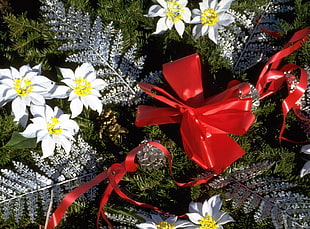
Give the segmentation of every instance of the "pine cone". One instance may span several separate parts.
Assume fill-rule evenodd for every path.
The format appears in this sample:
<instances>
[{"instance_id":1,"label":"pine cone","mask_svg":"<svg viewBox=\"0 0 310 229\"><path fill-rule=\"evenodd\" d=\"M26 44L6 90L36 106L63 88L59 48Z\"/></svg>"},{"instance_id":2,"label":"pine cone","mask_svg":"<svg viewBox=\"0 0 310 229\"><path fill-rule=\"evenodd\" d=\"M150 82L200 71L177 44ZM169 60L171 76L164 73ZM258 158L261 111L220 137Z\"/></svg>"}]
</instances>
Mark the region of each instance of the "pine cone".
<instances>
[{"instance_id":1,"label":"pine cone","mask_svg":"<svg viewBox=\"0 0 310 229\"><path fill-rule=\"evenodd\" d=\"M137 152L137 156L138 162L141 167L154 169L158 169L162 167L166 161L166 159L165 155L162 151L155 147L151 145L147 144L140 150Z\"/></svg>"}]
</instances>

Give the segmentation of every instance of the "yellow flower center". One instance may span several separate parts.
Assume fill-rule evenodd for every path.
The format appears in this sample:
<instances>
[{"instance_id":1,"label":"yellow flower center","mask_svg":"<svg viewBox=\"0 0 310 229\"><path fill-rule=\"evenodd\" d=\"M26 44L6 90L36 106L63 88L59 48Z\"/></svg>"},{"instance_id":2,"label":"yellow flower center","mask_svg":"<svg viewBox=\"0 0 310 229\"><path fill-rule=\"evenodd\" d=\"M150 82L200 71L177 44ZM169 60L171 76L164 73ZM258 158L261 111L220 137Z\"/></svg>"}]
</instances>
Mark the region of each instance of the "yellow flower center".
<instances>
[{"instance_id":1,"label":"yellow flower center","mask_svg":"<svg viewBox=\"0 0 310 229\"><path fill-rule=\"evenodd\" d=\"M218 22L218 15L214 9L208 9L204 11L201 15L201 21L203 25L213 26L214 25Z\"/></svg>"},{"instance_id":2,"label":"yellow flower center","mask_svg":"<svg viewBox=\"0 0 310 229\"><path fill-rule=\"evenodd\" d=\"M84 97L89 95L90 93L91 95L91 88L92 90L91 84L86 80L88 79L84 79L80 77L78 78L77 78L72 82L76 85L72 87L74 88L73 89L75 93L79 96L80 96Z\"/></svg>"},{"instance_id":3,"label":"yellow flower center","mask_svg":"<svg viewBox=\"0 0 310 229\"><path fill-rule=\"evenodd\" d=\"M56 127L58 123L60 123L59 119L55 117L51 118L50 122L47 122L47 126L48 132L49 134L58 135L62 133L63 129L58 127Z\"/></svg>"},{"instance_id":4,"label":"yellow flower center","mask_svg":"<svg viewBox=\"0 0 310 229\"><path fill-rule=\"evenodd\" d=\"M201 217L200 221L199 222L201 226L198 228L203 229L216 229L218 228L218 224L217 226L215 219L214 221L211 216L208 213L205 217Z\"/></svg>"},{"instance_id":5,"label":"yellow flower center","mask_svg":"<svg viewBox=\"0 0 310 229\"><path fill-rule=\"evenodd\" d=\"M181 20L182 19L182 15L184 11L183 6L179 4L177 0L173 0L171 1L167 1L167 12L166 14L169 20L175 23L176 22Z\"/></svg>"},{"instance_id":6,"label":"yellow flower center","mask_svg":"<svg viewBox=\"0 0 310 229\"><path fill-rule=\"evenodd\" d=\"M164 221L162 221L160 222L155 226L159 229L174 229L175 227L175 225Z\"/></svg>"},{"instance_id":7,"label":"yellow flower center","mask_svg":"<svg viewBox=\"0 0 310 229\"><path fill-rule=\"evenodd\" d=\"M14 86L16 93L22 97L24 97L28 95L28 94L32 92L33 88L32 83L29 79L23 78L21 79L15 79L14 82Z\"/></svg>"}]
</instances>

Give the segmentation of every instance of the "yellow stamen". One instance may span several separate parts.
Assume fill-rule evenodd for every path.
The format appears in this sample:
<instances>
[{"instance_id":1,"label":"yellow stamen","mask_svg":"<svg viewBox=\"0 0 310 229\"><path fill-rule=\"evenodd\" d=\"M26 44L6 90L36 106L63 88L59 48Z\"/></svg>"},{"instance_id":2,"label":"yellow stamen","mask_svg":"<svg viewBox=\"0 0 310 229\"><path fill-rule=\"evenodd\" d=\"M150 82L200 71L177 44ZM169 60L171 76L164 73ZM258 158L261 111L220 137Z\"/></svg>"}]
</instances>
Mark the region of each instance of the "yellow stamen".
<instances>
[{"instance_id":1,"label":"yellow stamen","mask_svg":"<svg viewBox=\"0 0 310 229\"><path fill-rule=\"evenodd\" d=\"M64 128L62 128L57 127L56 129L57 124L60 123L59 119L55 117L54 117L52 118L51 118L50 122L47 122L48 133L51 134L58 135L62 133L63 129Z\"/></svg>"},{"instance_id":2,"label":"yellow stamen","mask_svg":"<svg viewBox=\"0 0 310 229\"><path fill-rule=\"evenodd\" d=\"M201 217L200 221L199 222L201 226L198 228L203 229L216 229L218 228L218 224L217 226L215 219L214 221L211 216L208 213L205 217Z\"/></svg>"},{"instance_id":3,"label":"yellow stamen","mask_svg":"<svg viewBox=\"0 0 310 229\"><path fill-rule=\"evenodd\" d=\"M91 95L91 88L92 90L91 84L86 80L88 79L84 79L80 77L78 78L77 78L72 82L76 85L73 88L74 92L79 96L80 96L84 97L89 95L90 93Z\"/></svg>"},{"instance_id":4,"label":"yellow stamen","mask_svg":"<svg viewBox=\"0 0 310 229\"><path fill-rule=\"evenodd\" d=\"M201 15L201 21L203 25L213 26L214 25L218 22L218 15L214 9L208 9L204 11Z\"/></svg>"},{"instance_id":5,"label":"yellow stamen","mask_svg":"<svg viewBox=\"0 0 310 229\"><path fill-rule=\"evenodd\" d=\"M169 20L175 23L176 22L181 20L182 18L182 14L184 13L184 9L183 9L182 5L179 4L177 0L170 0L172 1L167 1L167 12L166 14Z\"/></svg>"},{"instance_id":6,"label":"yellow stamen","mask_svg":"<svg viewBox=\"0 0 310 229\"><path fill-rule=\"evenodd\" d=\"M163 221L160 222L155 226L159 229L174 229L175 227L175 225L174 224Z\"/></svg>"},{"instance_id":7,"label":"yellow stamen","mask_svg":"<svg viewBox=\"0 0 310 229\"><path fill-rule=\"evenodd\" d=\"M14 86L16 93L22 97L24 97L28 95L28 94L32 92L33 88L32 83L29 79L21 78L23 79L15 79L14 82Z\"/></svg>"}]
</instances>

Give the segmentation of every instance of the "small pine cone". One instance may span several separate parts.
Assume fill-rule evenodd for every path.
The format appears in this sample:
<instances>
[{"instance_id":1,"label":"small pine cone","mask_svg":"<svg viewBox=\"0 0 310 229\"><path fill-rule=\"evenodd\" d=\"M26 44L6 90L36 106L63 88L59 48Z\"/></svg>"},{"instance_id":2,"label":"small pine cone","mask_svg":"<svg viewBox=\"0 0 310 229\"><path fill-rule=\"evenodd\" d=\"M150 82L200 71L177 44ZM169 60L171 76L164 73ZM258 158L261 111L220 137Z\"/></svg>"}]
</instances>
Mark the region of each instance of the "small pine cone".
<instances>
[{"instance_id":1,"label":"small pine cone","mask_svg":"<svg viewBox=\"0 0 310 229\"><path fill-rule=\"evenodd\" d=\"M137 156L138 162L141 167L154 169L158 169L162 167L165 164L166 160L165 154L162 151L155 147L149 144L148 144L144 146L137 152Z\"/></svg>"}]
</instances>

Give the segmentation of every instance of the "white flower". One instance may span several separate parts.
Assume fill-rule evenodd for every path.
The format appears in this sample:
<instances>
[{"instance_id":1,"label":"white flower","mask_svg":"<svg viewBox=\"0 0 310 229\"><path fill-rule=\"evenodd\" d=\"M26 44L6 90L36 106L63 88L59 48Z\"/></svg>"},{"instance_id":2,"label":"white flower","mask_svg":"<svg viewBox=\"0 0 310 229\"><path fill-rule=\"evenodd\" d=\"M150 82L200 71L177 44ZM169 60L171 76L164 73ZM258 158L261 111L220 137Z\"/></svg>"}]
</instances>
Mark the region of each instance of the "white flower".
<instances>
[{"instance_id":1,"label":"white flower","mask_svg":"<svg viewBox=\"0 0 310 229\"><path fill-rule=\"evenodd\" d=\"M162 219L159 215L151 214L151 219L145 217L141 215L142 217L146 219L146 221L145 223L137 224L136 226L141 229L169 229L182 228L194 225L188 221L184 220L178 220L178 217L176 216L172 216L166 219L167 220Z\"/></svg>"},{"instance_id":2,"label":"white flower","mask_svg":"<svg viewBox=\"0 0 310 229\"><path fill-rule=\"evenodd\" d=\"M300 177L304 177L305 175L310 174L310 161L306 162L300 172ZM309 145L305 145L301 148L301 152L305 153L306 154L310 155L310 145L308 144Z\"/></svg>"},{"instance_id":3,"label":"white flower","mask_svg":"<svg viewBox=\"0 0 310 229\"><path fill-rule=\"evenodd\" d=\"M158 17L156 16L162 17L158 20L156 30L153 34L158 34L162 33L168 29L171 30L173 26L174 25L179 35L182 37L183 33L184 33L185 27L184 22L189 23L190 21L191 13L190 9L186 7L187 3L187 0L157 0L157 2L161 5L152 5L149 10L148 14L144 16L151 17Z\"/></svg>"},{"instance_id":4,"label":"white flower","mask_svg":"<svg viewBox=\"0 0 310 229\"><path fill-rule=\"evenodd\" d=\"M197 224L195 226L190 228L198 228L219 229L223 229L222 225L234 221L233 218L226 213L224 212L220 212L220 209L222 205L222 202L218 194L214 196L212 196L209 200L205 200L203 204L199 202L191 202L189 206L189 209L190 213L187 213L187 215L191 221L195 224Z\"/></svg>"},{"instance_id":5,"label":"white flower","mask_svg":"<svg viewBox=\"0 0 310 229\"><path fill-rule=\"evenodd\" d=\"M74 141L73 135L74 135L78 132L79 128L78 124L74 121L70 119L70 115L63 113L57 106L53 109L47 105L43 106L35 106L31 107L31 111L34 117L35 118L31 119L32 123L27 126L25 130L21 133L24 137L31 138L37 138L37 142L41 142L43 157L47 157L53 154L55 149L55 144L59 145L63 147L66 153L69 153L71 149L71 141Z\"/></svg>"},{"instance_id":6,"label":"white flower","mask_svg":"<svg viewBox=\"0 0 310 229\"><path fill-rule=\"evenodd\" d=\"M213 42L217 43L218 37L218 30L222 28L222 26L226 26L233 22L234 22L234 18L231 14L225 13L229 8L233 0L221 0L219 4L217 0L204 0L199 4L201 10L197 9L192 10L193 18L191 23L196 24L193 28L192 33L195 38L208 34L209 37Z\"/></svg>"},{"instance_id":7,"label":"white flower","mask_svg":"<svg viewBox=\"0 0 310 229\"><path fill-rule=\"evenodd\" d=\"M49 92L55 87L55 83L44 76L40 75L40 71L41 65L37 65L32 68L28 65L24 65L18 70L12 67L9 69L0 69L0 105L3 106L8 102L12 101L12 111L14 115L14 121L18 121L21 125L25 126L28 120L28 113L27 106L34 105L45 105L45 98L49 97Z\"/></svg>"},{"instance_id":8,"label":"white flower","mask_svg":"<svg viewBox=\"0 0 310 229\"><path fill-rule=\"evenodd\" d=\"M99 90L101 90L108 84L101 79L97 79L96 76L95 70L92 65L88 63L84 63L76 68L75 73L71 69L65 68L59 68L64 78L62 81L70 87L69 94L70 107L72 114L72 118L77 117L81 113L83 109L83 104L86 108L90 107L92 110L96 110L100 114L102 110L102 103L98 97L101 97Z\"/></svg>"}]
</instances>

